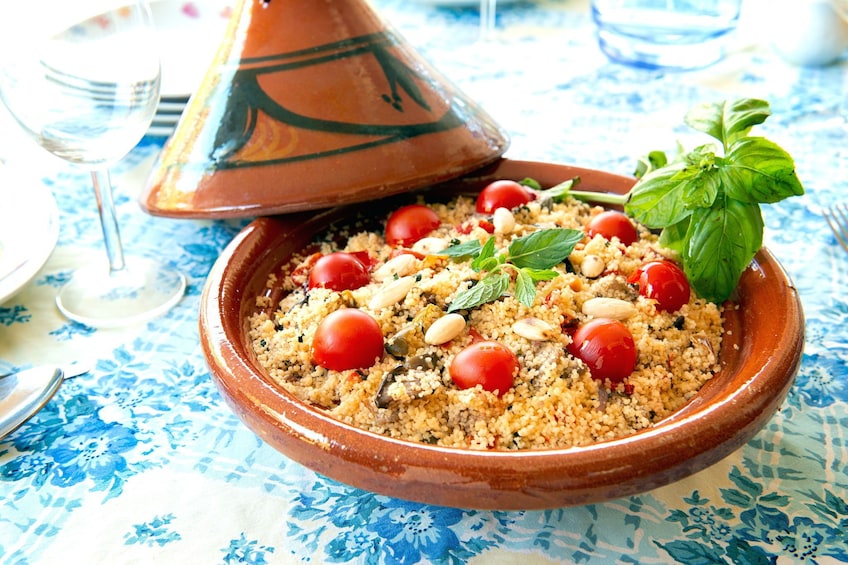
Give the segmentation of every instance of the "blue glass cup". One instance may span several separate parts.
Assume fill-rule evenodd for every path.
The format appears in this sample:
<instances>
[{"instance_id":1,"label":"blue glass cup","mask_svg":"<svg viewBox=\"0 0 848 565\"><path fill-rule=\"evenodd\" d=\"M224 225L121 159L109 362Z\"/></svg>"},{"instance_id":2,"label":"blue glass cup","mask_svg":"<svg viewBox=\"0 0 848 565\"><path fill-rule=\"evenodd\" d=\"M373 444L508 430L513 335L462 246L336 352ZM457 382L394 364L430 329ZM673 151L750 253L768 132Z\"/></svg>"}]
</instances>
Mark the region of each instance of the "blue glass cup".
<instances>
[{"instance_id":1,"label":"blue glass cup","mask_svg":"<svg viewBox=\"0 0 848 565\"><path fill-rule=\"evenodd\" d=\"M599 47L613 61L650 69L673 69L686 70L706 67L724 58L729 40L738 24L742 0L591 0L592 16L596 24Z\"/></svg>"}]
</instances>

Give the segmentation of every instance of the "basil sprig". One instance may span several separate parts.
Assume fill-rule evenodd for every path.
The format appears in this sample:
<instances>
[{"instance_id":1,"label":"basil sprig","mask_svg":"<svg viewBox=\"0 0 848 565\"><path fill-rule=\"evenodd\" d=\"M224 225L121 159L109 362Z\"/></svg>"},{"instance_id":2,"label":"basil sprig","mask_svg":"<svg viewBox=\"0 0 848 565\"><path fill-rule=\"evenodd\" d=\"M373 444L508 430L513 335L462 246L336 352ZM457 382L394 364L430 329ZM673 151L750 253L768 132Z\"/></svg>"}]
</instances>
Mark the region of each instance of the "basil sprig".
<instances>
[{"instance_id":1,"label":"basil sprig","mask_svg":"<svg viewBox=\"0 0 848 565\"><path fill-rule=\"evenodd\" d=\"M585 235L581 230L554 228L537 231L512 241L505 252L496 252L494 235L482 245L476 240L471 240L448 247L439 254L459 260L472 259L471 266L474 272L487 272L474 286L457 294L449 307L448 312L473 308L498 299L509 289L511 278L509 270L515 272L515 296L524 306L532 307L536 292L536 282L553 279L560 274L553 267L563 262Z\"/></svg>"},{"instance_id":2,"label":"basil sprig","mask_svg":"<svg viewBox=\"0 0 848 565\"><path fill-rule=\"evenodd\" d=\"M796 174L793 158L776 144L764 138L749 135L751 129L765 121L770 114L769 102L754 98L697 105L685 115L685 123L694 129L705 133L719 142L720 148L713 143L703 144L669 162L663 152L653 151L640 161L636 174L641 178L628 194L622 196L570 190L569 195L585 200L623 205L626 213L648 228L661 229L660 242L679 253L687 278L698 296L720 304L731 296L743 272L762 245L764 227L760 205L778 202L786 198L804 194L804 189Z\"/></svg>"},{"instance_id":3,"label":"basil sprig","mask_svg":"<svg viewBox=\"0 0 848 565\"><path fill-rule=\"evenodd\" d=\"M774 143L762 137L748 136L751 128L764 122L770 114L769 104L763 100L743 99L734 101L700 105L687 112L685 124L714 138L722 144L719 153L712 143L698 147L671 163L646 173L632 190L624 211L649 228L662 228L661 243L679 253L688 279L699 296L719 304L730 297L744 271L762 245L764 227L760 206L804 194L804 189L796 174L794 161L788 153Z\"/></svg>"}]
</instances>

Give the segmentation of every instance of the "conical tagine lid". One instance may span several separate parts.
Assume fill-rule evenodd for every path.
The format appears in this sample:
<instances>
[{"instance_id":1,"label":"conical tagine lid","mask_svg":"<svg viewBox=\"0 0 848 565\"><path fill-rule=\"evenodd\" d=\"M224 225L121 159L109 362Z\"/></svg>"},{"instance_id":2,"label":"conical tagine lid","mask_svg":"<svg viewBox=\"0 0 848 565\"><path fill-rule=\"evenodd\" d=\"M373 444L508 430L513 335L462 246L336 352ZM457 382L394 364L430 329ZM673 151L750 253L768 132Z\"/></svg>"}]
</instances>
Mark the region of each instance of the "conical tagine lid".
<instances>
[{"instance_id":1,"label":"conical tagine lid","mask_svg":"<svg viewBox=\"0 0 848 565\"><path fill-rule=\"evenodd\" d=\"M383 197L457 177L497 160L509 145L505 132L483 111L429 65L362 0L241 0L235 7L225 39L171 139L167 143L141 197L142 205L151 215L218 218L275 214L322 208Z\"/></svg>"}]
</instances>

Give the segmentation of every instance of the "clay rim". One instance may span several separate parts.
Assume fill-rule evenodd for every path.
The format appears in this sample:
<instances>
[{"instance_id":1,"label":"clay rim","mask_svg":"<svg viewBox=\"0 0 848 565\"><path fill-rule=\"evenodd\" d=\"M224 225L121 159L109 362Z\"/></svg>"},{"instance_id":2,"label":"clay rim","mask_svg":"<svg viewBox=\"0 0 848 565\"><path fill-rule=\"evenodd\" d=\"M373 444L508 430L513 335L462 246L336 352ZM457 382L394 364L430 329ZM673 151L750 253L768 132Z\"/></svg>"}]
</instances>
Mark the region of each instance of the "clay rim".
<instances>
[{"instance_id":1,"label":"clay rim","mask_svg":"<svg viewBox=\"0 0 848 565\"><path fill-rule=\"evenodd\" d=\"M760 250L740 285L741 309L728 312L728 328L733 332L722 348L740 347L731 364L707 385L688 405L662 422L629 436L583 447L513 451L479 451L428 445L389 438L350 426L304 404L270 382L254 358L246 339L247 317L253 310L252 298L258 294L269 270L280 260L279 242L315 233L327 218L344 214L345 207L311 217L259 218L242 231L227 247L211 271L201 301L200 331L203 348L219 389L239 416L249 424L245 411L298 440L319 446L342 460L371 468L374 472L402 478L407 466L441 469L500 491L537 485L544 490L559 489L590 492L583 501L600 500L647 490L673 481L711 465L748 441L767 421L787 395L799 367L803 341L803 316L797 293L780 265L766 249ZM553 165L504 160L490 171L475 178L477 183L488 176L515 178L507 172ZM597 175L613 182L615 191L626 191L634 180L584 169L567 168L571 173ZM752 311L748 291L756 293L763 284L771 284L769 305ZM552 497L553 506L571 501L567 494ZM742 333L750 329L770 330L745 339ZM346 483L344 474L331 476ZM387 486L388 494L397 496L396 490ZM564 167L552 166L562 176ZM786 309L774 309L775 302Z\"/></svg>"}]
</instances>

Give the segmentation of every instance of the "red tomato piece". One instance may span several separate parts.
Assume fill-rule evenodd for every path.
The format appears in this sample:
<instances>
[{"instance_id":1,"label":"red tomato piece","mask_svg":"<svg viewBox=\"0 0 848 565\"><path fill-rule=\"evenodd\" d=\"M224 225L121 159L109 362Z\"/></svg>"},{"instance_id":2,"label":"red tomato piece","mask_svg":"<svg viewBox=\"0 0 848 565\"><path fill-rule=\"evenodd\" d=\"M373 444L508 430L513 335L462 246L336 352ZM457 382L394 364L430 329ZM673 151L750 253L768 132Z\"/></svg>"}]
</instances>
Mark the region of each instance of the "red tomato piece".
<instances>
[{"instance_id":1,"label":"red tomato piece","mask_svg":"<svg viewBox=\"0 0 848 565\"><path fill-rule=\"evenodd\" d=\"M671 261L652 261L641 266L628 277L629 283L638 285L639 293L646 298L654 299L659 310L674 312L689 302L691 292L689 283L683 270Z\"/></svg>"},{"instance_id":2,"label":"red tomato piece","mask_svg":"<svg viewBox=\"0 0 848 565\"><path fill-rule=\"evenodd\" d=\"M368 270L360 258L350 253L342 252L335 252L320 257L315 262L310 271L308 281L308 288L322 287L336 291L349 290L359 288L369 283L370 277Z\"/></svg>"},{"instance_id":3,"label":"red tomato piece","mask_svg":"<svg viewBox=\"0 0 848 565\"><path fill-rule=\"evenodd\" d=\"M316 330L312 345L313 360L318 365L330 370L340 371L371 367L383 353L383 336L379 325L375 319L363 311L353 308L344 308L333 312L322 320Z\"/></svg>"},{"instance_id":4,"label":"red tomato piece","mask_svg":"<svg viewBox=\"0 0 848 565\"><path fill-rule=\"evenodd\" d=\"M497 180L486 186L479 194L477 198L475 208L478 213L485 214L491 214L498 208L503 208L512 209L528 203L535 199L536 195L527 188L517 182L510 180Z\"/></svg>"},{"instance_id":5,"label":"red tomato piece","mask_svg":"<svg viewBox=\"0 0 848 565\"><path fill-rule=\"evenodd\" d=\"M479 227L488 233L493 234L495 230L495 227L493 223L486 220L481 219L478 223Z\"/></svg>"},{"instance_id":6,"label":"red tomato piece","mask_svg":"<svg viewBox=\"0 0 848 565\"><path fill-rule=\"evenodd\" d=\"M493 234L495 230L494 224L488 220L482 219L475 219L464 222L455 228L458 232L465 235L470 234L475 227L479 227L488 233Z\"/></svg>"},{"instance_id":7,"label":"red tomato piece","mask_svg":"<svg viewBox=\"0 0 848 565\"><path fill-rule=\"evenodd\" d=\"M572 343L566 348L570 353L584 362L589 368L593 378L601 381L607 379L612 383L618 383L629 376L635 367L637 359L637 353L634 340L631 333L624 324L616 320L601 318L597 318L577 328L572 337Z\"/></svg>"},{"instance_id":8,"label":"red tomato piece","mask_svg":"<svg viewBox=\"0 0 848 565\"><path fill-rule=\"evenodd\" d=\"M364 250L362 251L353 251L348 253L358 259L370 273L373 269L379 262L377 258L372 256L369 252Z\"/></svg>"},{"instance_id":9,"label":"red tomato piece","mask_svg":"<svg viewBox=\"0 0 848 565\"><path fill-rule=\"evenodd\" d=\"M440 220L437 214L428 206L420 204L412 204L400 208L393 212L387 221L385 232L386 242L390 245L408 246L425 237L440 226Z\"/></svg>"},{"instance_id":10,"label":"red tomato piece","mask_svg":"<svg viewBox=\"0 0 848 565\"><path fill-rule=\"evenodd\" d=\"M472 339L472 343L475 343L481 341L485 341L485 339L474 327L470 327L469 326L468 331L469 334Z\"/></svg>"},{"instance_id":11,"label":"red tomato piece","mask_svg":"<svg viewBox=\"0 0 848 565\"><path fill-rule=\"evenodd\" d=\"M638 233L633 223L628 216L620 212L612 210L608 210L600 213L592 218L587 226L587 234L591 238L598 234L604 237L608 240L612 240L613 237L617 237L622 244L629 245L635 242L638 238Z\"/></svg>"},{"instance_id":12,"label":"red tomato piece","mask_svg":"<svg viewBox=\"0 0 848 565\"><path fill-rule=\"evenodd\" d=\"M316 262L323 254L316 252L311 254L300 264L292 270L290 277L295 284L300 285L304 284L308 282L309 273Z\"/></svg>"},{"instance_id":13,"label":"red tomato piece","mask_svg":"<svg viewBox=\"0 0 848 565\"><path fill-rule=\"evenodd\" d=\"M463 389L474 387L479 384L485 390L496 393L501 397L513 384L514 377L519 368L517 357L511 350L499 342L491 341L478 341L470 345L458 353L451 362L449 369L450 376L456 385Z\"/></svg>"},{"instance_id":14,"label":"red tomato piece","mask_svg":"<svg viewBox=\"0 0 848 565\"><path fill-rule=\"evenodd\" d=\"M424 259L426 256L426 254L414 251L410 249L398 248L394 248L396 249L392 249L389 255L389 258L393 258L404 254L408 254L413 256L419 259Z\"/></svg>"},{"instance_id":15,"label":"red tomato piece","mask_svg":"<svg viewBox=\"0 0 848 565\"><path fill-rule=\"evenodd\" d=\"M454 227L458 232L465 235L470 234L473 228L473 223L466 221L459 225Z\"/></svg>"}]
</instances>

